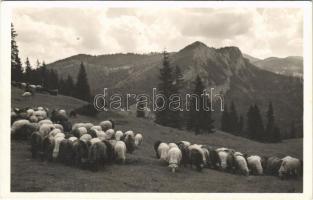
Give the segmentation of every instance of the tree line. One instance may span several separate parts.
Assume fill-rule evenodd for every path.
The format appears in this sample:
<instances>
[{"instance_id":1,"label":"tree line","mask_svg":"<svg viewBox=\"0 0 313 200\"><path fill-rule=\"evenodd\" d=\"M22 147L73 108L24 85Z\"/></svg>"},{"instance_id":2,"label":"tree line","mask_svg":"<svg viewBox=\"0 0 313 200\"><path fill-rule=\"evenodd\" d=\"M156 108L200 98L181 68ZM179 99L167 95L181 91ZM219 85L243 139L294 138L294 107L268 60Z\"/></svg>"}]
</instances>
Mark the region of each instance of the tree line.
<instances>
[{"instance_id":1,"label":"tree line","mask_svg":"<svg viewBox=\"0 0 313 200\"><path fill-rule=\"evenodd\" d=\"M44 88L50 90L57 89L60 94L71 96L82 100L89 101L91 100L91 96L90 87L88 81L87 75L84 64L81 62L79 71L75 82L70 74L65 78L60 77L56 71L52 69L48 69L44 61L41 64L37 59L36 66L32 66L27 56L25 64L24 67L19 56L19 52L18 47L16 40L17 34L14 29L14 25L11 23L11 80L17 82L24 82L30 84L36 85L40 85Z\"/></svg>"},{"instance_id":2,"label":"tree line","mask_svg":"<svg viewBox=\"0 0 313 200\"><path fill-rule=\"evenodd\" d=\"M247 137L251 139L263 142L281 142L281 135L280 130L276 123L275 124L274 111L273 106L271 102L269 103L267 112L266 113L266 125L264 125L261 113L259 107L255 104L250 106L247 112L246 119L246 126L244 123L244 116L242 115L239 116L237 113L235 103L232 101L229 109L227 105L226 105L221 117L221 130L227 132L240 136Z\"/></svg>"}]
</instances>

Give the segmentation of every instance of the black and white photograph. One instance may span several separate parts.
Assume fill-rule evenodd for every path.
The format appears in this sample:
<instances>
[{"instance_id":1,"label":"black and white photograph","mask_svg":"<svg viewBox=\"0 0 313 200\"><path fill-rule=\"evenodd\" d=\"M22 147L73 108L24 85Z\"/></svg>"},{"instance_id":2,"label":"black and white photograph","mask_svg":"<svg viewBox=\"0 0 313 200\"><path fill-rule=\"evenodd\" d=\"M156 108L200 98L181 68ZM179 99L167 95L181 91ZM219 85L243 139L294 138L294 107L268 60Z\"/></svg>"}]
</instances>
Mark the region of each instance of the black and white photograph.
<instances>
[{"instance_id":1,"label":"black and white photograph","mask_svg":"<svg viewBox=\"0 0 313 200\"><path fill-rule=\"evenodd\" d=\"M241 5L200 3L196 4L166 4L162 6L145 6L126 4L91 2L84 6L74 6L79 2L50 4L46 2L23 4L6 2L2 8L9 17L1 19L1 28L8 30L2 37L9 44L0 55L9 57L1 66L1 74L6 77L8 88L3 90L9 102L4 107L1 119L5 119L7 129L3 129L1 141L8 157L6 176L9 180L5 183L9 193L38 194L49 192L68 193L86 192L91 193L204 193L210 197L210 193L218 194L229 193L286 193L312 196L312 189L304 186L312 183L312 109L312 42L312 19L306 17L311 16L312 2L266 5L249 3Z\"/></svg>"}]
</instances>

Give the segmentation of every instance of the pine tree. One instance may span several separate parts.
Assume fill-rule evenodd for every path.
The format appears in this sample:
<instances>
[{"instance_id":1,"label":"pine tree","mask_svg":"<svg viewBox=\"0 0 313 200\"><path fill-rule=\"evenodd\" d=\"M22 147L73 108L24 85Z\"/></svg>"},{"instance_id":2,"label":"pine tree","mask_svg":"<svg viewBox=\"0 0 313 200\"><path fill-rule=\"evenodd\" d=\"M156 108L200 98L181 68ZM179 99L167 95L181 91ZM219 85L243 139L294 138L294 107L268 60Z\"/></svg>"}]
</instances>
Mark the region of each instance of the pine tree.
<instances>
[{"instance_id":1,"label":"pine tree","mask_svg":"<svg viewBox=\"0 0 313 200\"><path fill-rule=\"evenodd\" d=\"M255 134L256 138L255 139L259 141L262 141L264 137L264 129L262 117L259 109L257 105L255 103L254 108L254 114L255 118L254 116L255 122Z\"/></svg>"},{"instance_id":2,"label":"pine tree","mask_svg":"<svg viewBox=\"0 0 313 200\"><path fill-rule=\"evenodd\" d=\"M256 104L254 106L250 106L247 115L247 131L248 137L255 140L262 141L263 139L264 130L262 118L258 107Z\"/></svg>"},{"instance_id":3,"label":"pine tree","mask_svg":"<svg viewBox=\"0 0 313 200\"><path fill-rule=\"evenodd\" d=\"M238 125L238 134L242 136L245 134L243 132L244 128L244 117L241 115L240 114Z\"/></svg>"},{"instance_id":4,"label":"pine tree","mask_svg":"<svg viewBox=\"0 0 313 200\"><path fill-rule=\"evenodd\" d=\"M247 113L247 131L246 131L248 135L249 138L254 139L255 136L254 135L253 130L254 132L255 120L253 119L254 117L253 108L254 107L250 105L250 106Z\"/></svg>"},{"instance_id":5,"label":"pine tree","mask_svg":"<svg viewBox=\"0 0 313 200\"><path fill-rule=\"evenodd\" d=\"M58 89L60 94L66 95L65 92L66 85L64 84L66 84L64 79L61 77L59 80L59 88Z\"/></svg>"},{"instance_id":6,"label":"pine tree","mask_svg":"<svg viewBox=\"0 0 313 200\"><path fill-rule=\"evenodd\" d=\"M270 102L268 107L267 116L267 125L266 127L264 141L273 142L277 142L281 141L280 134L280 129L276 126L274 116L274 110L271 102Z\"/></svg>"},{"instance_id":7,"label":"pine tree","mask_svg":"<svg viewBox=\"0 0 313 200\"><path fill-rule=\"evenodd\" d=\"M19 57L19 53L18 46L16 40L17 34L15 30L14 31L14 26L11 22L11 79L14 81L18 81L18 82L22 81L23 75L23 73L21 61Z\"/></svg>"},{"instance_id":8,"label":"pine tree","mask_svg":"<svg viewBox=\"0 0 313 200\"><path fill-rule=\"evenodd\" d=\"M161 110L158 110L155 112L156 116L155 122L161 125L168 126L170 126L170 120L171 122L170 115L170 111L168 107L168 102L169 98L172 93L173 83L174 77L173 79L173 74L169 61L169 56L167 52L164 52L163 57L163 66L160 70L160 77L159 75L160 82L158 85L158 93L159 93L165 96L165 109ZM156 102L159 107L161 106L163 102L162 103L160 99Z\"/></svg>"},{"instance_id":9,"label":"pine tree","mask_svg":"<svg viewBox=\"0 0 313 200\"><path fill-rule=\"evenodd\" d=\"M73 80L71 76L69 75L68 75L66 80L65 83L65 90L64 88L65 92L64 90L65 95L72 96L74 96L75 89L75 85Z\"/></svg>"},{"instance_id":10,"label":"pine tree","mask_svg":"<svg viewBox=\"0 0 313 200\"><path fill-rule=\"evenodd\" d=\"M43 61L42 66L40 69L41 83L41 85L45 88L47 87L48 77L48 73L47 68L45 62L46 61Z\"/></svg>"},{"instance_id":11,"label":"pine tree","mask_svg":"<svg viewBox=\"0 0 313 200\"><path fill-rule=\"evenodd\" d=\"M25 71L24 78L25 82L30 83L32 82L32 68L29 60L27 56L25 64Z\"/></svg>"},{"instance_id":12,"label":"pine tree","mask_svg":"<svg viewBox=\"0 0 313 200\"><path fill-rule=\"evenodd\" d=\"M272 141L270 142L281 142L281 136L279 127L275 126L272 133Z\"/></svg>"},{"instance_id":13,"label":"pine tree","mask_svg":"<svg viewBox=\"0 0 313 200\"><path fill-rule=\"evenodd\" d=\"M181 90L183 85L183 75L178 65L174 69L173 73L173 77L174 81L172 83L172 87L171 94L175 94L180 95ZM170 122L169 126L180 129L181 127L182 129L182 123L183 119L182 112L179 110L169 110L169 116ZM179 106L179 104L172 104L174 107Z\"/></svg>"},{"instance_id":14,"label":"pine tree","mask_svg":"<svg viewBox=\"0 0 313 200\"><path fill-rule=\"evenodd\" d=\"M221 124L221 130L227 132L231 131L230 130L230 113L229 115L227 104L225 104L224 109L223 113L222 111Z\"/></svg>"},{"instance_id":15,"label":"pine tree","mask_svg":"<svg viewBox=\"0 0 313 200\"><path fill-rule=\"evenodd\" d=\"M266 127L265 136L264 140L267 141L272 141L273 139L273 134L272 136L275 127L273 126L275 126L274 121L274 113L272 103L270 102L268 107L267 116L267 123Z\"/></svg>"},{"instance_id":16,"label":"pine tree","mask_svg":"<svg viewBox=\"0 0 313 200\"><path fill-rule=\"evenodd\" d=\"M90 89L87 76L83 62L81 62L81 64L80 69L78 74L77 79L75 90L75 97L86 101L90 101L91 100L91 96Z\"/></svg>"},{"instance_id":17,"label":"pine tree","mask_svg":"<svg viewBox=\"0 0 313 200\"><path fill-rule=\"evenodd\" d=\"M191 122L188 123L192 125L192 131L193 129L196 135L197 135L204 131L208 133L214 132L213 131L213 121L211 118L211 113L210 111L206 111L203 107L204 103L203 99L201 95L202 95L205 88L199 75L196 77L195 84L195 88L193 94L197 96L198 98L197 100L193 99L192 99L191 103L190 118ZM197 108L199 109L197 111L196 107Z\"/></svg>"},{"instance_id":18,"label":"pine tree","mask_svg":"<svg viewBox=\"0 0 313 200\"><path fill-rule=\"evenodd\" d=\"M229 126L229 128L231 133L238 134L238 117L234 102L232 101L231 103L229 117L230 118L229 123L230 128Z\"/></svg>"}]
</instances>

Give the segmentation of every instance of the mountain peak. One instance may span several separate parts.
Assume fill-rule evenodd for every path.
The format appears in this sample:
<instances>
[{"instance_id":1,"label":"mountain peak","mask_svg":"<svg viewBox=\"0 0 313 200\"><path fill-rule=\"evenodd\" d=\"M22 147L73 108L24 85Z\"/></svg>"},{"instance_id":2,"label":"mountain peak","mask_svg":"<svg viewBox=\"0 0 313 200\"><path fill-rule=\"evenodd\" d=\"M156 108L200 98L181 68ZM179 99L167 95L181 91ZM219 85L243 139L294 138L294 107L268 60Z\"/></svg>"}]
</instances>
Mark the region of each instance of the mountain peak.
<instances>
[{"instance_id":1,"label":"mountain peak","mask_svg":"<svg viewBox=\"0 0 313 200\"><path fill-rule=\"evenodd\" d=\"M200 49L204 48L208 48L205 44L199 41L196 41L192 43L181 50L181 51L188 50Z\"/></svg>"}]
</instances>

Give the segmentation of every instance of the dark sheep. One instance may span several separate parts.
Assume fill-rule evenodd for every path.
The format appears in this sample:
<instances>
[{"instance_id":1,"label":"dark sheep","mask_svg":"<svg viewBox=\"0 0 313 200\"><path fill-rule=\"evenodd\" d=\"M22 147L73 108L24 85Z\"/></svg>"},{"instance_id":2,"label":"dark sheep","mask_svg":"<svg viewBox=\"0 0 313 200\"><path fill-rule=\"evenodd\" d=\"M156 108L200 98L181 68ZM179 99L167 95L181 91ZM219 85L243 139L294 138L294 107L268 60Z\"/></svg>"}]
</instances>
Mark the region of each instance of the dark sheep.
<instances>
[{"instance_id":1,"label":"dark sheep","mask_svg":"<svg viewBox=\"0 0 313 200\"><path fill-rule=\"evenodd\" d=\"M220 158L217 152L212 148L210 148L209 151L209 162L210 168L214 169L218 169L220 167L221 163Z\"/></svg>"},{"instance_id":2,"label":"dark sheep","mask_svg":"<svg viewBox=\"0 0 313 200\"><path fill-rule=\"evenodd\" d=\"M154 148L156 155L156 156L159 160L160 156L158 152L158 148L161 143L161 141L156 141L154 144Z\"/></svg>"},{"instance_id":3,"label":"dark sheep","mask_svg":"<svg viewBox=\"0 0 313 200\"><path fill-rule=\"evenodd\" d=\"M60 161L60 162L70 166L74 164L74 151L73 142L71 140L65 139L60 142L60 144L58 157L58 161Z\"/></svg>"},{"instance_id":4,"label":"dark sheep","mask_svg":"<svg viewBox=\"0 0 313 200\"><path fill-rule=\"evenodd\" d=\"M233 153L234 152L229 152L227 156L227 171L232 172L230 173L235 173L236 171L236 164L235 157Z\"/></svg>"},{"instance_id":5,"label":"dark sheep","mask_svg":"<svg viewBox=\"0 0 313 200\"><path fill-rule=\"evenodd\" d=\"M105 143L101 142L97 142L93 144L92 144L90 148L88 159L90 168L93 171L98 171L99 168L104 166L104 165L108 160L109 159L107 153L107 147Z\"/></svg>"},{"instance_id":6,"label":"dark sheep","mask_svg":"<svg viewBox=\"0 0 313 200\"><path fill-rule=\"evenodd\" d=\"M188 164L192 164L190 162L189 155L189 151L188 147L183 144L185 143L180 142L178 143L177 144L182 153L182 157L181 164L185 166Z\"/></svg>"},{"instance_id":7,"label":"dark sheep","mask_svg":"<svg viewBox=\"0 0 313 200\"><path fill-rule=\"evenodd\" d=\"M73 142L74 156L74 162L77 167L83 168L87 167L88 163L88 156L90 143L86 143L78 139Z\"/></svg>"},{"instance_id":8,"label":"dark sheep","mask_svg":"<svg viewBox=\"0 0 313 200\"><path fill-rule=\"evenodd\" d=\"M133 136L129 135L128 135L124 138L123 142L124 141L126 145L127 153L132 153L135 149L136 145L135 144L135 140Z\"/></svg>"},{"instance_id":9,"label":"dark sheep","mask_svg":"<svg viewBox=\"0 0 313 200\"><path fill-rule=\"evenodd\" d=\"M101 141L104 143L105 143L105 144L107 148L108 161L111 162L113 162L115 159L115 154L113 145L108 141L106 140Z\"/></svg>"},{"instance_id":10,"label":"dark sheep","mask_svg":"<svg viewBox=\"0 0 313 200\"><path fill-rule=\"evenodd\" d=\"M93 129L89 129L88 131L88 135L89 134L93 137L91 138L96 138L97 136L97 131Z\"/></svg>"},{"instance_id":11,"label":"dark sheep","mask_svg":"<svg viewBox=\"0 0 313 200\"><path fill-rule=\"evenodd\" d=\"M54 143L54 139L52 137L46 136L43 140L43 149L44 159L46 159L47 161L51 161L53 160L52 153L53 155Z\"/></svg>"},{"instance_id":12,"label":"dark sheep","mask_svg":"<svg viewBox=\"0 0 313 200\"><path fill-rule=\"evenodd\" d=\"M198 149L190 149L189 158L190 156L189 160L190 158L191 168L194 164L196 167L197 171L201 172L203 167L204 167L203 158L201 152L200 153Z\"/></svg>"},{"instance_id":13,"label":"dark sheep","mask_svg":"<svg viewBox=\"0 0 313 200\"><path fill-rule=\"evenodd\" d=\"M279 169L282 163L282 160L280 158L273 156L274 157L269 157L267 160L266 166L265 170L264 170L266 174L271 175L276 175L277 177Z\"/></svg>"},{"instance_id":14,"label":"dark sheep","mask_svg":"<svg viewBox=\"0 0 313 200\"><path fill-rule=\"evenodd\" d=\"M70 111L69 116L70 117L77 117L77 112L75 110L71 110L73 111Z\"/></svg>"},{"instance_id":15,"label":"dark sheep","mask_svg":"<svg viewBox=\"0 0 313 200\"><path fill-rule=\"evenodd\" d=\"M34 160L37 156L39 154L41 158L42 161L43 159L43 139L39 132L35 131L37 132L34 132L31 136L31 149L32 157Z\"/></svg>"}]
</instances>

